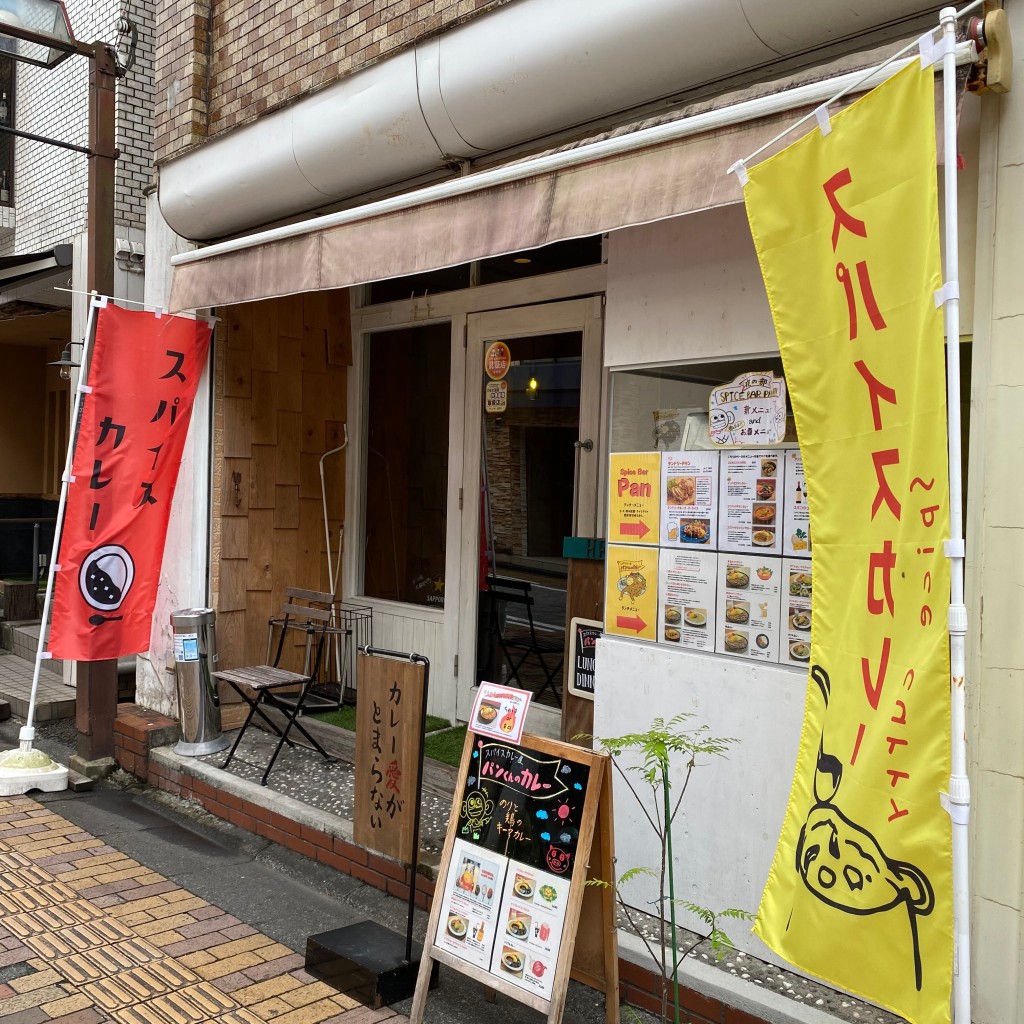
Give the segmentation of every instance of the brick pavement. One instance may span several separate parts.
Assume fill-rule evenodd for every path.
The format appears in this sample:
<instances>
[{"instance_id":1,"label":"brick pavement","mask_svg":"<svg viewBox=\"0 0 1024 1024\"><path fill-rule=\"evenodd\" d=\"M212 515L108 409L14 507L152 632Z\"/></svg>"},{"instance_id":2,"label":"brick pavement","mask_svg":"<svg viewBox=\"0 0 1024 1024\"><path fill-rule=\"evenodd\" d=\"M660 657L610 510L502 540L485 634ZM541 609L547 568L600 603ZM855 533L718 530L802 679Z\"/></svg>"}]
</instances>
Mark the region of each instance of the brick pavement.
<instances>
[{"instance_id":1,"label":"brick pavement","mask_svg":"<svg viewBox=\"0 0 1024 1024\"><path fill-rule=\"evenodd\" d=\"M405 1024L405 1019L389 1009L373 1010L318 980L303 970L303 957L111 847L28 797L0 798L0 968L23 963L31 972L0 986L0 1024L203 1024L374 1024L385 1020Z\"/></svg>"}]
</instances>

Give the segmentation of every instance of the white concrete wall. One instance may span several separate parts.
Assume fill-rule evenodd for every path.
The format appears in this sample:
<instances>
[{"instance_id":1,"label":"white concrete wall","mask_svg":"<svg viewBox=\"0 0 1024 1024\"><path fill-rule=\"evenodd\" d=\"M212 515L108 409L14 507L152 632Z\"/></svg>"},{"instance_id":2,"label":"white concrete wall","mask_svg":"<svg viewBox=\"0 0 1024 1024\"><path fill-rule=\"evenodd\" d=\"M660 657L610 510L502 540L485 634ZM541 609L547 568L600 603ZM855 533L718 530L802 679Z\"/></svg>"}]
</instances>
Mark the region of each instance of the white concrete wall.
<instances>
[{"instance_id":1,"label":"white concrete wall","mask_svg":"<svg viewBox=\"0 0 1024 1024\"><path fill-rule=\"evenodd\" d=\"M1024 4L1013 2L1005 6L1017 47L1014 89L1006 96L987 95L982 102L981 150L976 227L977 285L973 324L974 340L968 482L967 553L969 762L972 791L971 839L972 877L972 1017L974 1024L999 1024L1024 1020L1024 741L1024 632L1021 628L1021 580L1024 573L1024 478L1019 470L1024 461L1024 239L1024 52ZM974 211L965 207L960 221L968 220Z\"/></svg>"},{"instance_id":2,"label":"white concrete wall","mask_svg":"<svg viewBox=\"0 0 1024 1024\"><path fill-rule=\"evenodd\" d=\"M144 706L175 717L177 707L170 614L177 609L208 606L209 521L211 502L210 479L210 398L211 376L208 368L201 380L183 453L170 516L156 602L149 651L137 659L136 702ZM170 291L170 258L177 253L191 250L193 246L174 234L162 219L154 192L149 196L146 235L147 266L145 300L148 305L167 308Z\"/></svg>"},{"instance_id":3,"label":"white concrete wall","mask_svg":"<svg viewBox=\"0 0 1024 1024\"><path fill-rule=\"evenodd\" d=\"M605 362L610 368L735 357L778 351L764 289L743 206L732 206L611 233L608 246L608 278L605 335Z\"/></svg>"},{"instance_id":4,"label":"white concrete wall","mask_svg":"<svg viewBox=\"0 0 1024 1024\"><path fill-rule=\"evenodd\" d=\"M707 725L714 736L735 738L727 757L703 757L694 771L673 831L677 897L718 911L731 907L756 912L781 828L798 748L806 687L806 673L774 665L738 662L691 652L687 654L635 641L607 636L598 643L594 735L612 737L649 728L654 717L669 719L682 712L694 716L683 728ZM658 868L658 842L624 783L616 776L614 789L616 869L619 874L638 866ZM729 922L725 929L737 947L764 960L782 963L742 922ZM654 879L642 877L628 884L624 893L631 904L647 910L658 889ZM684 767L681 760L672 775L673 791L678 794ZM693 927L697 923L680 914L679 924ZM651 792L641 783L640 790L650 802Z\"/></svg>"}]
</instances>

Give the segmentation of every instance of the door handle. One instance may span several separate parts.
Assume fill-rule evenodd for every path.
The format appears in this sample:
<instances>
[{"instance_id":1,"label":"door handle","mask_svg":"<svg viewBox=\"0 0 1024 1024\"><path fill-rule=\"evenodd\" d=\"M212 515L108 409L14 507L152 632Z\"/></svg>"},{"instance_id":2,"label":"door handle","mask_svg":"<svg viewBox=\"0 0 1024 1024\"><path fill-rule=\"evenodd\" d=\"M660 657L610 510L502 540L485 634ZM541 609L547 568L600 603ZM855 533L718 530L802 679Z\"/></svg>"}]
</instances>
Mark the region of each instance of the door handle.
<instances>
[{"instance_id":1,"label":"door handle","mask_svg":"<svg viewBox=\"0 0 1024 1024\"><path fill-rule=\"evenodd\" d=\"M574 448L589 452L593 451L594 445L593 440L588 438L582 441L578 440L574 442Z\"/></svg>"}]
</instances>

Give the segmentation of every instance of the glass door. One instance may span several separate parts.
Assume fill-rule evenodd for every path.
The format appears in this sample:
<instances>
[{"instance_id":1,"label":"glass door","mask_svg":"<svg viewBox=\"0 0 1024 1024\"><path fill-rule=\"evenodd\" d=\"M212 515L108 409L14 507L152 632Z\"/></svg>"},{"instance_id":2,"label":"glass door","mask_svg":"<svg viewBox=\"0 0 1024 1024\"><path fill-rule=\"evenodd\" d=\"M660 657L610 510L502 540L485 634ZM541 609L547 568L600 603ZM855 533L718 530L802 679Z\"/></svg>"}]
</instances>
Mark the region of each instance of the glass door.
<instances>
[{"instance_id":1,"label":"glass door","mask_svg":"<svg viewBox=\"0 0 1024 1024\"><path fill-rule=\"evenodd\" d=\"M535 711L527 725L533 731L557 735L564 683L567 563L562 554L564 537L579 534L597 536L601 365L601 299L585 299L469 315L467 326L467 408L463 518L464 551L460 651L459 717L469 716L474 686L481 681L503 682L533 691Z\"/></svg>"}]
</instances>

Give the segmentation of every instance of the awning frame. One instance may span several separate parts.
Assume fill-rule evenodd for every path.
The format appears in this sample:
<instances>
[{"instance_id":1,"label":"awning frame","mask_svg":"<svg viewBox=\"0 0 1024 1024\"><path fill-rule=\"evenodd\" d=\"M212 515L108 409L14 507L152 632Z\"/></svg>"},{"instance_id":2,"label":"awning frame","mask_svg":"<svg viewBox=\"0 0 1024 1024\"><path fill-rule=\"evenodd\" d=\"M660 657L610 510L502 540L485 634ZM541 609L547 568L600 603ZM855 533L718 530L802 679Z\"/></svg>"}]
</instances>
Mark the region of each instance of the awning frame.
<instances>
[{"instance_id":1,"label":"awning frame","mask_svg":"<svg viewBox=\"0 0 1024 1024\"><path fill-rule=\"evenodd\" d=\"M521 188L528 182L576 172L602 161L609 162L647 150L653 155L670 144L756 124L825 102L843 89L860 92L870 89L918 57L914 56L889 63L884 70L872 75L863 69L577 147L516 162L348 209L222 242L172 257L171 309L190 309L262 299L296 292L335 288L506 254L549 242L596 233L592 225L585 231L561 233L532 244L519 237L505 246L433 261L426 252L417 255L432 265L413 265L385 272L379 267L361 275L357 266L336 266L327 254L333 272L324 274L325 244L338 229L373 222L394 235L395 226L387 222L398 214L435 207L443 211L445 204L468 202L488 190L498 202L504 189ZM723 162L715 201L682 210L668 210L646 217L639 213L625 222L605 225L599 230L609 230L740 201L739 185L727 171L729 162ZM554 199L541 189L532 198L537 216L547 213L543 206ZM970 63L974 58L972 45L964 42L957 47L957 63ZM333 255L345 263L344 245L337 243ZM252 253L252 264L238 258L242 253ZM260 250L263 259L256 260L254 250Z\"/></svg>"}]
</instances>

